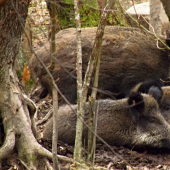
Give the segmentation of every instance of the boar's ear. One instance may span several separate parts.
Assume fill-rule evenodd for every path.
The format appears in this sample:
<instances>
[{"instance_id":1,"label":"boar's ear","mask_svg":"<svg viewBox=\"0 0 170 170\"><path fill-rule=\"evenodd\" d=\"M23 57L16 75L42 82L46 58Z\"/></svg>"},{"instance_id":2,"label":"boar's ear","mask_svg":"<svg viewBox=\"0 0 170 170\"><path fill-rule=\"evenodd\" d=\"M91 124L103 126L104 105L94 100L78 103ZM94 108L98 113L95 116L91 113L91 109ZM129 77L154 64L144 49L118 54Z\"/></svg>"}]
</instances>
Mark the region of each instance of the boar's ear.
<instances>
[{"instance_id":1,"label":"boar's ear","mask_svg":"<svg viewBox=\"0 0 170 170\"><path fill-rule=\"evenodd\" d=\"M155 100L157 100L159 102L162 96L163 92L161 88L153 86L152 85L149 89L148 94L155 98Z\"/></svg>"},{"instance_id":2,"label":"boar's ear","mask_svg":"<svg viewBox=\"0 0 170 170\"><path fill-rule=\"evenodd\" d=\"M132 117L134 122L137 122L139 118L139 114L143 112L144 110L145 105L143 100L143 96L139 93L134 92L132 93L131 93L128 99L128 104L130 108L131 114L132 112Z\"/></svg>"},{"instance_id":3,"label":"boar's ear","mask_svg":"<svg viewBox=\"0 0 170 170\"><path fill-rule=\"evenodd\" d=\"M161 88L164 84L162 80L160 79L155 79L153 80L148 80L141 84L139 88L138 87L138 92L145 93L147 94L149 91L150 87L154 86L159 88L160 90Z\"/></svg>"}]
</instances>

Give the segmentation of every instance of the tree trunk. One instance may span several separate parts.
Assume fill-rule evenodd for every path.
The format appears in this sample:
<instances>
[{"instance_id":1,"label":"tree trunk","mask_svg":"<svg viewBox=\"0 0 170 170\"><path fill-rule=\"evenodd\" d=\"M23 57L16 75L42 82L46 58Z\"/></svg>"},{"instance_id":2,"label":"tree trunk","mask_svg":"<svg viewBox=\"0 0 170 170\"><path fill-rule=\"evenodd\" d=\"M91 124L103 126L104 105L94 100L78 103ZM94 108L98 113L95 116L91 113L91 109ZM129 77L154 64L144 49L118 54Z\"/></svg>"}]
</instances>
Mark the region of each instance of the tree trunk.
<instances>
[{"instance_id":1,"label":"tree trunk","mask_svg":"<svg viewBox=\"0 0 170 170\"><path fill-rule=\"evenodd\" d=\"M97 0L99 10L100 14L100 17L106 4L107 0Z\"/></svg>"},{"instance_id":2,"label":"tree trunk","mask_svg":"<svg viewBox=\"0 0 170 170\"><path fill-rule=\"evenodd\" d=\"M14 149L14 146L18 154L18 158L27 163L27 168L33 169L37 169L37 164L40 156L45 159L45 157L52 160L52 153L47 150L40 145L37 141L33 132L34 122L32 118L36 110L34 103L24 95L21 89L20 89L18 80L14 66L14 62L17 54L18 54L21 41L21 36L23 32L29 4L29 0L21 1L11 1L6 2L5 6L0 8L0 26L1 30L0 35L0 47L1 45L0 54L0 68L1 72L0 81L0 111L4 126L5 140L3 145L0 149L0 162L2 162L2 159L7 158Z\"/></svg>"},{"instance_id":3,"label":"tree trunk","mask_svg":"<svg viewBox=\"0 0 170 170\"><path fill-rule=\"evenodd\" d=\"M82 54L81 37L81 24L80 19L79 6L79 2L78 0L74 0L75 19L76 24L76 28L77 44L77 58L76 62L77 78L77 102L78 106L77 113L76 132L75 142L74 155L74 161L80 162L81 160L82 162L82 134L83 128L82 124L83 124L81 120L82 120L84 115L83 116L82 103Z\"/></svg>"},{"instance_id":4,"label":"tree trunk","mask_svg":"<svg viewBox=\"0 0 170 170\"><path fill-rule=\"evenodd\" d=\"M22 37L23 41L22 44L22 48L23 56L26 61L29 61L30 57L31 59L32 54L32 50L30 46L31 45L32 47L32 35L31 26L29 22L28 18L27 18L25 26L25 32Z\"/></svg>"},{"instance_id":5,"label":"tree trunk","mask_svg":"<svg viewBox=\"0 0 170 170\"><path fill-rule=\"evenodd\" d=\"M161 13L161 9L162 5L160 1L161 0L150 0L150 23L149 30L154 33L158 35L161 35L162 29L162 24Z\"/></svg>"},{"instance_id":6,"label":"tree trunk","mask_svg":"<svg viewBox=\"0 0 170 170\"><path fill-rule=\"evenodd\" d=\"M53 162L53 166L55 170L59 170L60 168L58 162L57 153L57 149L58 131L58 99L58 94L57 90L53 85L51 81L52 90L53 102L53 129L52 146ZM53 55L56 51L55 35L56 27L56 22L55 18L56 10L56 5L55 0L52 0L51 7L52 10L51 15L51 47L51 64L49 69L50 69L51 72L54 68L55 69L56 64L55 64L56 62Z\"/></svg>"},{"instance_id":7,"label":"tree trunk","mask_svg":"<svg viewBox=\"0 0 170 170\"><path fill-rule=\"evenodd\" d=\"M165 13L166 13L169 19L170 22L170 1L168 0L161 0L161 1L163 5L164 10L165 8Z\"/></svg>"}]
</instances>

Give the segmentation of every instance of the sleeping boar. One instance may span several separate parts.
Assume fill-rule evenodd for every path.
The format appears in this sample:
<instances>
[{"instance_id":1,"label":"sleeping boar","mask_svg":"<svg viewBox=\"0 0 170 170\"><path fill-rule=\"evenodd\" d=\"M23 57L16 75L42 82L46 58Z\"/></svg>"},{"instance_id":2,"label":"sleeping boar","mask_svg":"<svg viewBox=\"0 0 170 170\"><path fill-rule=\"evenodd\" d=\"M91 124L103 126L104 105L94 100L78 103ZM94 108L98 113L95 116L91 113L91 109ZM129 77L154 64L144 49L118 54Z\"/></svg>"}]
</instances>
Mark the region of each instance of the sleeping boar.
<instances>
[{"instance_id":1,"label":"sleeping boar","mask_svg":"<svg viewBox=\"0 0 170 170\"><path fill-rule=\"evenodd\" d=\"M167 77L169 72L169 65L168 50L161 50L157 48L155 38L147 32L145 32L138 28L131 28L107 26L105 29L102 45L101 60L99 76L98 92L97 97L99 99L115 97L117 99L125 97L133 86L138 83L151 78L161 78L163 79ZM75 104L77 99L76 74L76 62L77 50L76 29L72 28L63 30L56 34L56 54L55 56L57 65L52 74L60 90L72 104ZM45 69L40 64L35 56L33 55L29 64L32 74L37 78L42 86L42 93L38 96L42 98L52 91L51 90ZM82 28L81 35L82 35L83 71L83 77L87 66L88 61L91 53L97 28ZM48 43L43 47L39 48L36 52L37 56L48 66L50 62L50 47ZM59 95L59 105L66 103ZM159 42L159 47L164 47L160 44Z\"/></svg>"},{"instance_id":2,"label":"sleeping boar","mask_svg":"<svg viewBox=\"0 0 170 170\"><path fill-rule=\"evenodd\" d=\"M116 100L108 100L110 99L100 100L96 101L96 106L98 102L98 110L97 133L98 135L111 145L122 145L130 147L150 149L148 148L170 148L170 126L167 122L163 117L159 111L158 104L155 98L159 98L161 94L159 88L152 86L149 91L149 94L135 93L131 93L129 97L127 98ZM72 105L73 111L68 105L64 105L59 108L58 133L58 139L69 144L74 144L76 127L76 115L77 105ZM44 129L43 136L44 139L52 139L52 118L46 124ZM85 116L85 122L87 123L88 120L89 104L88 101L86 105ZM87 139L87 128L88 127L84 126L83 133L83 138ZM151 91L153 97L149 96ZM100 143L101 141L97 139L97 143Z\"/></svg>"}]
</instances>

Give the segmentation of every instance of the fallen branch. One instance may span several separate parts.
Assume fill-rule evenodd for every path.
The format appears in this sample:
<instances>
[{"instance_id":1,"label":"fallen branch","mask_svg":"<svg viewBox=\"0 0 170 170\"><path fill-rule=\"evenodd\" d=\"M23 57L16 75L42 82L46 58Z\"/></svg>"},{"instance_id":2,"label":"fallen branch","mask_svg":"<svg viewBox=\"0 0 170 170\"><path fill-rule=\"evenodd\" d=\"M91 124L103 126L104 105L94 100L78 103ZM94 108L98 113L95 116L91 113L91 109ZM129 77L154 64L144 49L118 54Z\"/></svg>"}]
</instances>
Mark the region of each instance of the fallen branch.
<instances>
[{"instance_id":1,"label":"fallen branch","mask_svg":"<svg viewBox=\"0 0 170 170\"><path fill-rule=\"evenodd\" d=\"M53 109L50 109L48 113L47 113L45 117L37 122L36 121L36 125L39 125L43 123L49 119L52 115L53 111Z\"/></svg>"}]
</instances>

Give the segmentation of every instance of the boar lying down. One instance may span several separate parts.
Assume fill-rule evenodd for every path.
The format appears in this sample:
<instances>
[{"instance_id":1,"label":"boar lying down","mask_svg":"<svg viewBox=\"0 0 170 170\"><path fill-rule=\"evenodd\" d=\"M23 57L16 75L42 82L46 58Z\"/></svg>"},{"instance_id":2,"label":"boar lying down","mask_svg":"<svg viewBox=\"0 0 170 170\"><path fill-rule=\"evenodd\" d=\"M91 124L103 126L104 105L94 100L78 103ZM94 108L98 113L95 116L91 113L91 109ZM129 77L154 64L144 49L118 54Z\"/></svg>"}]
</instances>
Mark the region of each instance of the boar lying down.
<instances>
[{"instance_id":1,"label":"boar lying down","mask_svg":"<svg viewBox=\"0 0 170 170\"><path fill-rule=\"evenodd\" d=\"M165 120L159 111L157 100L156 100L161 94L160 90L156 87L152 86L149 91L149 94L131 93L129 97L124 99L116 100L98 100L98 119L97 134L101 137L107 142L112 145L122 145L130 147L141 148L170 148L170 125ZM76 117L75 113L77 109L77 105L72 105L74 112L67 106L61 106L59 110L59 119L58 124L59 130L58 139L69 144L74 144L76 127ZM44 130L43 135L44 139L52 139L52 118L47 123ZM87 124L89 103L87 103L85 113L85 121ZM87 139L87 127L84 126L83 133L83 138ZM101 143L100 142L97 138L97 143ZM150 93L152 93L152 98Z\"/></svg>"},{"instance_id":2,"label":"boar lying down","mask_svg":"<svg viewBox=\"0 0 170 170\"><path fill-rule=\"evenodd\" d=\"M101 99L107 98L109 97L108 92L118 99L125 97L133 86L148 79L165 78L168 76L169 70L169 65L168 50L160 50L156 45L155 37L139 29L135 28L116 27L108 26L105 29L102 45L101 59L99 76L98 93L97 97ZM71 104L76 104L77 96L76 73L77 40L76 37L76 29L72 28L70 29L63 30L56 34L56 48L57 52L55 56L57 65L52 74L58 86L58 87ZM83 70L83 77L86 70L90 54L91 54L97 28L83 28L81 32L82 40L82 55L83 62L82 66ZM29 64L32 74L38 79L43 88L40 98L44 97L49 93L51 93L50 85L48 81L47 74L45 70L38 61L36 57L33 55ZM51 61L50 48L49 43L35 51L37 55L48 67ZM60 95L59 97L59 105L66 104ZM160 48L165 46L159 44Z\"/></svg>"}]
</instances>

